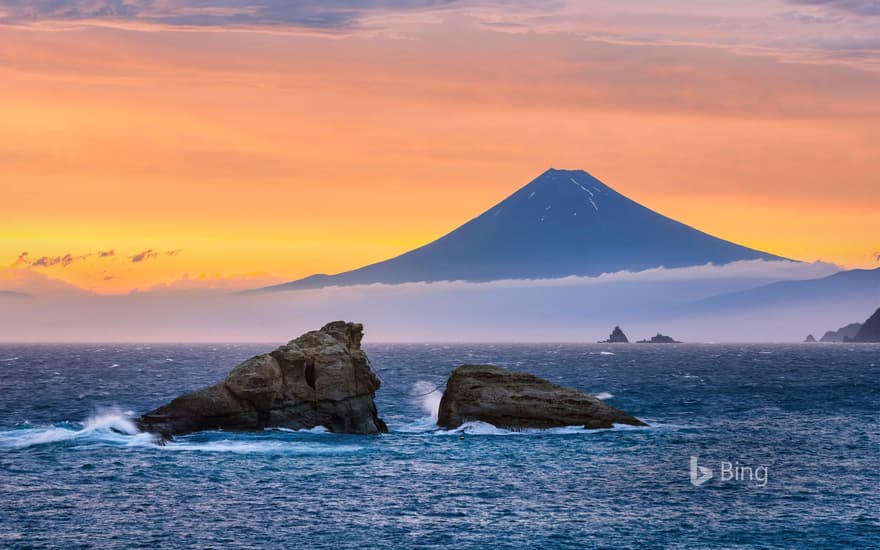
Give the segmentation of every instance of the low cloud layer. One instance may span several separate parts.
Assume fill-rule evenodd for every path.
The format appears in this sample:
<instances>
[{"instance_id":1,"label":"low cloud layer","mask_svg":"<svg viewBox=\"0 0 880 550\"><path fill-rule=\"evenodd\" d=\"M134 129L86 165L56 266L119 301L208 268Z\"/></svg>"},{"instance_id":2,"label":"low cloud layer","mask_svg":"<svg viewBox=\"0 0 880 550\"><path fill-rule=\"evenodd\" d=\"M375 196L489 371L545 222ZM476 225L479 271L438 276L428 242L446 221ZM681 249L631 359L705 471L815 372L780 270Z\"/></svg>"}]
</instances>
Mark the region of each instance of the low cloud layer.
<instances>
[{"instance_id":1,"label":"low cloud layer","mask_svg":"<svg viewBox=\"0 0 880 550\"><path fill-rule=\"evenodd\" d=\"M8 296L0 307L0 337L12 341L284 341L333 319L347 319L366 323L370 341L569 341L592 342L606 337L613 326L621 325L632 338L646 338L659 331L685 341L800 341L806 335L863 319L869 306L864 297L826 301L814 296L805 311L800 305L745 311L697 311L687 306L707 297L750 289L773 281L821 277L836 269L832 265L758 261L716 266L612 274L600 277L529 281L421 283L351 287L255 294L229 293L243 283L255 286L263 283L259 275L229 278L186 277L170 285L125 295L107 296L70 293L33 293L33 283L52 284L44 274L28 269L0 269L0 282L13 276L20 279L12 289L0 283L0 288L34 294L26 300Z\"/></svg>"},{"instance_id":2,"label":"low cloud layer","mask_svg":"<svg viewBox=\"0 0 880 550\"><path fill-rule=\"evenodd\" d=\"M574 276L552 279L515 279L484 282L453 281L408 283L397 285L380 284L360 285L345 287L327 287L348 291L361 288L404 288L415 289L422 288L438 291L450 289L530 288L589 286L617 283L644 283L670 281L717 280L728 280L737 279L749 281L760 280L774 281L781 280L798 280L824 277L840 271L840 267L834 264L823 262L808 263L788 261L745 260L722 265L707 264L699 266L676 268L659 267L636 272L624 271L603 274L595 277ZM289 292L314 292L307 290L294 290Z\"/></svg>"}]
</instances>

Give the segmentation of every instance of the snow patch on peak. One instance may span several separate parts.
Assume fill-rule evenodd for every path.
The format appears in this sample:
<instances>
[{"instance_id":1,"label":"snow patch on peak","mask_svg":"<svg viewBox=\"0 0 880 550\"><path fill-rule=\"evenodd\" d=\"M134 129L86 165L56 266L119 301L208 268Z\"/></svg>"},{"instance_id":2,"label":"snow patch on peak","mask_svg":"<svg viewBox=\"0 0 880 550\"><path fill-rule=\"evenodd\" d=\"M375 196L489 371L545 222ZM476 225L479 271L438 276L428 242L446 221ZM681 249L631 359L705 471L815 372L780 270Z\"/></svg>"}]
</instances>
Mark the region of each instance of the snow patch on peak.
<instances>
[{"instance_id":1,"label":"snow patch on peak","mask_svg":"<svg viewBox=\"0 0 880 550\"><path fill-rule=\"evenodd\" d=\"M569 178L571 182L587 193L592 197L593 196L593 192L588 189L573 178Z\"/></svg>"},{"instance_id":2,"label":"snow patch on peak","mask_svg":"<svg viewBox=\"0 0 880 550\"><path fill-rule=\"evenodd\" d=\"M573 178L569 178L571 182L589 195L588 199L594 210L598 212L598 207L594 200L594 193L581 184ZM599 189L594 186L593 189L600 193Z\"/></svg>"}]
</instances>

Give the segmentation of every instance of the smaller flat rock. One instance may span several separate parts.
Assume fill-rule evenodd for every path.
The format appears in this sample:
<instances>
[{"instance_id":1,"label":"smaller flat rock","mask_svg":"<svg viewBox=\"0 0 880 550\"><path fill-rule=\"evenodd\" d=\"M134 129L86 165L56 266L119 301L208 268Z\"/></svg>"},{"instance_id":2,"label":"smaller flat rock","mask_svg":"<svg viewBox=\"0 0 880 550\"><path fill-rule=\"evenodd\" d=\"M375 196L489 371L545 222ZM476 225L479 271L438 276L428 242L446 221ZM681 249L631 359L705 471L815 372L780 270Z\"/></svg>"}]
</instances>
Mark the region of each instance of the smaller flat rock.
<instances>
[{"instance_id":1,"label":"smaller flat rock","mask_svg":"<svg viewBox=\"0 0 880 550\"><path fill-rule=\"evenodd\" d=\"M492 365L465 365L455 369L448 380L440 405L438 417L438 426L448 429L454 429L469 421L481 421L505 429L542 429L567 426L581 425L588 429L611 428L615 424L646 426L644 422L623 411L606 404L598 398L578 390L557 385L529 373L509 371Z\"/></svg>"}]
</instances>

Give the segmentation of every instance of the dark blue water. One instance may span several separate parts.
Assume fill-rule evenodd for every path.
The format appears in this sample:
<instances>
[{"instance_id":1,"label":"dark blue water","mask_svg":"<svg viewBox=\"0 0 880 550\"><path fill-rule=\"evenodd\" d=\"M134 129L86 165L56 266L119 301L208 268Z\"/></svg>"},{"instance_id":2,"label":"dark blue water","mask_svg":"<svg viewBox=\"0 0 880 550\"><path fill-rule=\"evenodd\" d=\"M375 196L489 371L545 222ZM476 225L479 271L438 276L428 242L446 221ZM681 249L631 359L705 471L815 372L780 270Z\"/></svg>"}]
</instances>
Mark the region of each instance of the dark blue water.
<instances>
[{"instance_id":1,"label":"dark blue water","mask_svg":"<svg viewBox=\"0 0 880 550\"><path fill-rule=\"evenodd\" d=\"M390 423L390 435L375 437L277 431L254 434L207 433L181 438L162 448L143 435L134 434L126 417L155 407L182 392L215 382L241 361L268 346L16 346L0 345L0 547L288 547L632 547L876 547L880 537L880 345L708 346L367 346L367 350L384 383L378 397L379 413ZM453 367L466 362L486 362L522 369L593 393L651 423L651 428L586 432L578 428L515 433L473 423L454 433L433 430L430 414L438 395L414 397L442 384ZM693 455L716 476L698 488L690 482L689 463ZM721 480L721 461L768 474Z\"/></svg>"}]
</instances>

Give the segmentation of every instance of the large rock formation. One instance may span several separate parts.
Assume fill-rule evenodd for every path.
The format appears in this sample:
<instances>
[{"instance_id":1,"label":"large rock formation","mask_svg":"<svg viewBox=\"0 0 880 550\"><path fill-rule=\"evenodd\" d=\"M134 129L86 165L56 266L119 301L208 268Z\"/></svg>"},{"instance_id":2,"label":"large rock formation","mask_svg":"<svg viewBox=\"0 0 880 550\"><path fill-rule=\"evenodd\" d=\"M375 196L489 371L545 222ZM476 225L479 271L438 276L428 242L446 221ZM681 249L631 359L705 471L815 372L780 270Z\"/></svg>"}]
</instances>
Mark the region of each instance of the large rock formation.
<instances>
[{"instance_id":1,"label":"large rock formation","mask_svg":"<svg viewBox=\"0 0 880 550\"><path fill-rule=\"evenodd\" d=\"M880 342L880 309L878 309L871 317L862 324L857 334L851 340L847 339L846 341L866 343L876 343Z\"/></svg>"},{"instance_id":2,"label":"large rock formation","mask_svg":"<svg viewBox=\"0 0 880 550\"><path fill-rule=\"evenodd\" d=\"M629 343L628 339L619 326L615 326L615 327L607 340L598 343Z\"/></svg>"},{"instance_id":3,"label":"large rock formation","mask_svg":"<svg viewBox=\"0 0 880 550\"><path fill-rule=\"evenodd\" d=\"M808 335L804 341L806 343L817 343L817 341L813 335L814 334L808 334Z\"/></svg>"},{"instance_id":4,"label":"large rock formation","mask_svg":"<svg viewBox=\"0 0 880 550\"><path fill-rule=\"evenodd\" d=\"M198 431L219 429L244 431L261 430L268 427L284 427L294 429L307 429L322 426L335 433L374 434L387 432L387 426L378 416L373 396L381 384L360 347L363 336L363 325L338 321L303 335L270 353L251 358L234 368L226 379L213 386L182 396L140 418L138 424L142 430L161 434L166 437Z\"/></svg>"},{"instance_id":5,"label":"large rock formation","mask_svg":"<svg viewBox=\"0 0 880 550\"><path fill-rule=\"evenodd\" d=\"M820 340L820 342L827 343L839 343L844 341L849 338L854 338L857 334L861 327L861 323L852 323L841 328L836 331L827 331Z\"/></svg>"},{"instance_id":6,"label":"large rock formation","mask_svg":"<svg viewBox=\"0 0 880 550\"><path fill-rule=\"evenodd\" d=\"M464 365L454 370L447 383L439 408L438 426L453 430L468 421L482 421L502 428L517 429L536 428L540 429L576 425L581 425L588 429L611 428L615 423L645 427L645 423L630 415L606 404L597 398L577 390L560 386L528 373L508 371L492 365Z\"/></svg>"}]
</instances>

